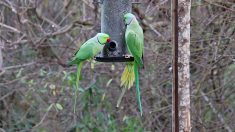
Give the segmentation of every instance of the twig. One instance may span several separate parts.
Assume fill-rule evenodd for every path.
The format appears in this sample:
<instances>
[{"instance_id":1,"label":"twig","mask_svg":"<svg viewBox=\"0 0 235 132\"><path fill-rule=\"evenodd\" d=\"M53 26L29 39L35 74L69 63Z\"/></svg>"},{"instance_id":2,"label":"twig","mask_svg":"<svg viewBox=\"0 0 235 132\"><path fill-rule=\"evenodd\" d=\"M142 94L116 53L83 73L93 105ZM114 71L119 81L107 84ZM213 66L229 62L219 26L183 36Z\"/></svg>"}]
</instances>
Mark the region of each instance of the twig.
<instances>
[{"instance_id":1,"label":"twig","mask_svg":"<svg viewBox=\"0 0 235 132\"><path fill-rule=\"evenodd\" d=\"M152 10L146 9L145 14L146 14L151 16L150 12L155 12L156 10L157 9L163 5L164 4L168 2L168 0L163 0L158 3L160 4L156 4L156 6L151 9Z\"/></svg>"},{"instance_id":2,"label":"twig","mask_svg":"<svg viewBox=\"0 0 235 132\"><path fill-rule=\"evenodd\" d=\"M4 129L0 128L0 132L6 132Z\"/></svg>"},{"instance_id":3,"label":"twig","mask_svg":"<svg viewBox=\"0 0 235 132\"><path fill-rule=\"evenodd\" d=\"M122 90L121 94L118 99L116 106L116 108L119 108L121 102L123 97L126 92L127 88L122 88Z\"/></svg>"},{"instance_id":4,"label":"twig","mask_svg":"<svg viewBox=\"0 0 235 132\"><path fill-rule=\"evenodd\" d=\"M14 80L7 81L7 82L0 83L0 86L7 86L8 85L16 82L23 79L27 79L28 77L32 77L31 78L36 75L38 74L37 71L36 72L30 73L22 77L14 79Z\"/></svg>"},{"instance_id":5,"label":"twig","mask_svg":"<svg viewBox=\"0 0 235 132\"><path fill-rule=\"evenodd\" d=\"M172 105L169 105L161 108L155 109L149 112L150 114L164 110L168 109L172 107Z\"/></svg>"},{"instance_id":6,"label":"twig","mask_svg":"<svg viewBox=\"0 0 235 132\"><path fill-rule=\"evenodd\" d=\"M201 94L203 98L206 102L208 102L209 105L213 112L213 113L217 114L217 116L222 124L224 124L225 128L225 130L226 128L228 132L232 132L232 130L228 125L228 123L227 125L223 117L216 109L213 105L212 103L203 91L200 91Z\"/></svg>"},{"instance_id":7,"label":"twig","mask_svg":"<svg viewBox=\"0 0 235 132\"><path fill-rule=\"evenodd\" d=\"M37 62L29 62L31 63L22 64L13 66L5 67L4 70L8 70L12 69L19 68L31 65L33 65Z\"/></svg>"},{"instance_id":8,"label":"twig","mask_svg":"<svg viewBox=\"0 0 235 132\"><path fill-rule=\"evenodd\" d=\"M139 9L134 7L133 10L134 11L137 13L142 21L141 21L143 25L143 26L148 27L157 35L162 38L162 39L166 41L166 40L163 35L154 28L153 25L147 22L145 13L140 11Z\"/></svg>"},{"instance_id":9,"label":"twig","mask_svg":"<svg viewBox=\"0 0 235 132\"><path fill-rule=\"evenodd\" d=\"M13 12L17 14L18 13L16 9L13 5L9 0L4 0L8 3L7 4L3 2L1 3L11 9L12 11ZM8 4L10 5L7 5Z\"/></svg>"},{"instance_id":10,"label":"twig","mask_svg":"<svg viewBox=\"0 0 235 132\"><path fill-rule=\"evenodd\" d=\"M46 112L38 124L35 125L32 129L32 131L40 125L42 124L49 112L54 104L51 104L48 108Z\"/></svg>"},{"instance_id":11,"label":"twig","mask_svg":"<svg viewBox=\"0 0 235 132\"><path fill-rule=\"evenodd\" d=\"M82 0L84 3L93 9L95 8L93 4L92 3L88 3L90 2L86 0Z\"/></svg>"},{"instance_id":12,"label":"twig","mask_svg":"<svg viewBox=\"0 0 235 132\"><path fill-rule=\"evenodd\" d=\"M19 31L19 30L15 28L0 22L0 26L4 27L13 31L17 33L21 33L21 31Z\"/></svg>"},{"instance_id":13,"label":"twig","mask_svg":"<svg viewBox=\"0 0 235 132\"><path fill-rule=\"evenodd\" d=\"M16 90L17 89L13 90L10 92L1 97L0 100L1 101L16 91Z\"/></svg>"},{"instance_id":14,"label":"twig","mask_svg":"<svg viewBox=\"0 0 235 132\"><path fill-rule=\"evenodd\" d=\"M224 6L216 3L212 3L211 1L205 0L204 1L212 5L223 8L230 11L235 12L235 10L232 9Z\"/></svg>"},{"instance_id":15,"label":"twig","mask_svg":"<svg viewBox=\"0 0 235 132\"><path fill-rule=\"evenodd\" d=\"M47 36L53 36L62 34L66 33L72 29L73 29L73 27L77 25L92 26L92 24L88 22L82 21L74 21L72 24L64 26L65 27L62 27L55 32L51 33L52 34L47 34Z\"/></svg>"},{"instance_id":16,"label":"twig","mask_svg":"<svg viewBox=\"0 0 235 132\"><path fill-rule=\"evenodd\" d=\"M151 30L160 37L162 37L165 41L165 39L161 34L161 33L156 30L153 26L154 25L150 24L145 20L143 20L143 22L146 26L147 24Z\"/></svg>"}]
</instances>

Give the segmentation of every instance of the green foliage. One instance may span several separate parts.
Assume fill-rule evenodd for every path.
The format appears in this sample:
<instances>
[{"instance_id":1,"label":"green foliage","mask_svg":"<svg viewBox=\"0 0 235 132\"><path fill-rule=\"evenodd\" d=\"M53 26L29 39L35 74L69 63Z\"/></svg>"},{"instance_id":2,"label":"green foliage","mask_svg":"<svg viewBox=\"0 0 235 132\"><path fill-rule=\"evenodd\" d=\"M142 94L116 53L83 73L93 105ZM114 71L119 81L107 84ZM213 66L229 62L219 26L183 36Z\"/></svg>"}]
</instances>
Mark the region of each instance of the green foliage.
<instances>
[{"instance_id":1,"label":"green foliage","mask_svg":"<svg viewBox=\"0 0 235 132\"><path fill-rule=\"evenodd\" d=\"M213 114L211 110L207 110L204 115L203 118L204 116L205 123L210 123L212 120L212 116Z\"/></svg>"},{"instance_id":2,"label":"green foliage","mask_svg":"<svg viewBox=\"0 0 235 132\"><path fill-rule=\"evenodd\" d=\"M123 123L119 124L113 115L107 114L101 112L97 112L97 113L91 116L91 114L86 114L83 118L71 131L82 132L92 131L93 132L116 132L120 131L125 132L143 132L144 130L139 120L135 117L129 118L131 117L124 117Z\"/></svg>"},{"instance_id":3,"label":"green foliage","mask_svg":"<svg viewBox=\"0 0 235 132\"><path fill-rule=\"evenodd\" d=\"M57 109L62 110L63 110L63 108L61 104L57 103L55 105Z\"/></svg>"},{"instance_id":4,"label":"green foliage","mask_svg":"<svg viewBox=\"0 0 235 132\"><path fill-rule=\"evenodd\" d=\"M118 127L116 126L118 125L113 116L101 112L97 112L97 113L91 116L91 114L87 113L86 113L81 121L81 122L78 123L74 129L76 129L77 132L85 132L89 131L98 132L110 131L114 132L117 131Z\"/></svg>"},{"instance_id":5,"label":"green foliage","mask_svg":"<svg viewBox=\"0 0 235 132\"><path fill-rule=\"evenodd\" d=\"M124 124L125 123L123 128L120 130L123 132L143 132L144 130L142 127L141 123L139 118L135 117L127 117L125 116L123 120L124 120Z\"/></svg>"},{"instance_id":6,"label":"green foliage","mask_svg":"<svg viewBox=\"0 0 235 132\"><path fill-rule=\"evenodd\" d=\"M70 131L83 132L91 131L94 132L113 132L122 131L126 132L133 131L139 132L144 130L142 126L140 121L141 119L133 117L129 117L125 116L122 123L118 122L117 118L112 112L114 108L112 106L108 98L105 98L105 93L102 89L97 87L96 85L92 85L92 86L85 90L80 94L81 100L80 98L80 102L82 105L82 114L81 118L77 123L73 129ZM109 80L107 83L111 82Z\"/></svg>"}]
</instances>

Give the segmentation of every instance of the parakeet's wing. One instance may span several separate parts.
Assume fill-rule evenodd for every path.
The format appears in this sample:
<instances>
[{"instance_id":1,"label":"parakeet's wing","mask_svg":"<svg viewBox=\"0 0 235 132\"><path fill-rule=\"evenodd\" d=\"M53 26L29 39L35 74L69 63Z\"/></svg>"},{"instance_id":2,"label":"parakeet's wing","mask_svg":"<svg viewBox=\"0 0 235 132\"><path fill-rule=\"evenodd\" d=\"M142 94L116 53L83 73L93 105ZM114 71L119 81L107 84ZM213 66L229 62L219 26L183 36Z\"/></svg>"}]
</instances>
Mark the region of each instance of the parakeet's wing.
<instances>
[{"instance_id":1,"label":"parakeet's wing","mask_svg":"<svg viewBox=\"0 0 235 132\"><path fill-rule=\"evenodd\" d=\"M80 47L79 51L75 54L75 57L80 60L84 60L89 59L93 56L93 49L95 45L91 42L89 43L90 42L86 43Z\"/></svg>"},{"instance_id":2,"label":"parakeet's wing","mask_svg":"<svg viewBox=\"0 0 235 132\"><path fill-rule=\"evenodd\" d=\"M132 31L127 31L125 37L126 35L126 42L129 50L135 59L135 61L136 61L138 65L142 67L143 65L142 57L143 53L143 45L140 37L138 37L136 33Z\"/></svg>"},{"instance_id":3,"label":"parakeet's wing","mask_svg":"<svg viewBox=\"0 0 235 132\"><path fill-rule=\"evenodd\" d=\"M80 49L75 52L74 56L70 62L67 64L70 65L77 64L82 61L83 61L92 57L93 53L92 46L92 42L87 42L83 44L80 48Z\"/></svg>"}]
</instances>

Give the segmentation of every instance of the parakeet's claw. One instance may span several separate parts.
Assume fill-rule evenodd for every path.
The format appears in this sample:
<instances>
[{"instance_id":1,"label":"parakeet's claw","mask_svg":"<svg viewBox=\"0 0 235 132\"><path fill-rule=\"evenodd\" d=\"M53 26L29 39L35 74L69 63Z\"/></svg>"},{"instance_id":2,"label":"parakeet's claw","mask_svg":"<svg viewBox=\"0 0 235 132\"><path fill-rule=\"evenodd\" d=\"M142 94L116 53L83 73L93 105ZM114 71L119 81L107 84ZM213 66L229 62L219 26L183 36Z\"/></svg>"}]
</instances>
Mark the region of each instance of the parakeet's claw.
<instances>
[{"instance_id":1,"label":"parakeet's claw","mask_svg":"<svg viewBox=\"0 0 235 132\"><path fill-rule=\"evenodd\" d=\"M131 58L132 56L128 54L124 55L122 55L126 58Z\"/></svg>"}]
</instances>

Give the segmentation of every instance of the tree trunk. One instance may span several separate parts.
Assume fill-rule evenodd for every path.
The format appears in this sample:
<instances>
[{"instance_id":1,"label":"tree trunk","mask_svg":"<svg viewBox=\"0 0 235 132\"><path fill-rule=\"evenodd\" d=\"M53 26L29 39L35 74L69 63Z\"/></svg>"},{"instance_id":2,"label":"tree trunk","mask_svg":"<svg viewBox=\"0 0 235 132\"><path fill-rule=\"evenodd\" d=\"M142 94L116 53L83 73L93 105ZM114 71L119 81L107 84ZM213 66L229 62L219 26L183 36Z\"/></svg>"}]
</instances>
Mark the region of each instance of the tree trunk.
<instances>
[{"instance_id":1,"label":"tree trunk","mask_svg":"<svg viewBox=\"0 0 235 132\"><path fill-rule=\"evenodd\" d=\"M178 30L179 31L178 38L179 43L178 52L178 76L179 96L179 131L182 132L189 132L191 131L190 114L190 68L189 64L190 60L190 18L191 0L179 0L178 3Z\"/></svg>"}]
</instances>

